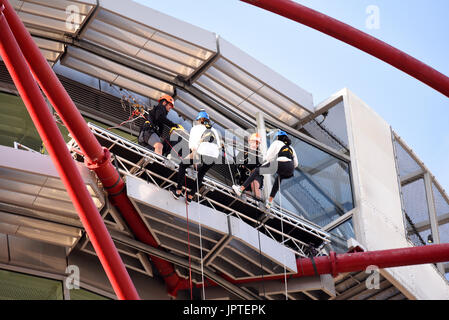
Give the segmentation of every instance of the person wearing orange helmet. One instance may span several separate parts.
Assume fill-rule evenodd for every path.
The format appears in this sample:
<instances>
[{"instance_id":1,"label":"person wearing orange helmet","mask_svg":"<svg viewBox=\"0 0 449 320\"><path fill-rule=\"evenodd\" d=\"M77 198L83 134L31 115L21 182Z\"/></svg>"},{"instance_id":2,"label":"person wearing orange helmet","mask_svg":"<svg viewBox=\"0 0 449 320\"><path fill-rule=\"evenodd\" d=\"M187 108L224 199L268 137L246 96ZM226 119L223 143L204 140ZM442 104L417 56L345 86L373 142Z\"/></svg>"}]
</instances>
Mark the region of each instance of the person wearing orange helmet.
<instances>
[{"instance_id":1,"label":"person wearing orange helmet","mask_svg":"<svg viewBox=\"0 0 449 320\"><path fill-rule=\"evenodd\" d=\"M162 155L163 149L163 144L160 137L163 131L163 126L166 125L170 128L176 127L180 126L178 124L174 123L167 118L167 115L170 110L174 108L174 99L169 95L164 95L160 97L157 105L151 110L147 113L145 122L141 128L139 134L138 140L139 144L148 148L154 148L154 150L157 154Z\"/></svg>"},{"instance_id":2,"label":"person wearing orange helmet","mask_svg":"<svg viewBox=\"0 0 449 320\"><path fill-rule=\"evenodd\" d=\"M250 176L253 171L262 164L262 156L259 149L260 144L262 140L260 134L254 133L249 136L248 141L248 146L245 146L244 151L239 152L237 155L237 170L236 179L239 184L243 184ZM263 175L257 174L248 186L245 187L245 190L249 189L249 186L251 186L251 190L256 198L261 198L261 190L263 186Z\"/></svg>"}]
</instances>

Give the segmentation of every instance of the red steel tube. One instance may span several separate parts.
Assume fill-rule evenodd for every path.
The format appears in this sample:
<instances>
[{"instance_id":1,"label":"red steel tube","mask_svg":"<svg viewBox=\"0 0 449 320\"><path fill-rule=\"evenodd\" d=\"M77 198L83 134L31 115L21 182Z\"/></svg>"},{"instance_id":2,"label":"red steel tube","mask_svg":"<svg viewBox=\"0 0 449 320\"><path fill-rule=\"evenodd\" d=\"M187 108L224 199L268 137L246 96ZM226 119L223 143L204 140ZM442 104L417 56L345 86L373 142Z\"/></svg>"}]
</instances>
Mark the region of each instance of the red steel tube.
<instances>
[{"instance_id":1,"label":"red steel tube","mask_svg":"<svg viewBox=\"0 0 449 320\"><path fill-rule=\"evenodd\" d=\"M74 112L71 110L77 110L75 105L60 82L53 70L49 67L48 63L31 37L28 31L25 27L8 0L0 0L0 5L3 4L6 8L4 14L23 53L32 72L48 99L58 112L69 131L80 147L84 155L88 157L90 161L100 161L104 160L101 146L95 137L89 132L81 129L85 125L85 121L79 112ZM52 84L47 86L43 84Z\"/></svg>"},{"instance_id":2,"label":"red steel tube","mask_svg":"<svg viewBox=\"0 0 449 320\"><path fill-rule=\"evenodd\" d=\"M107 191L112 204L116 206L135 235L140 241L154 247L158 247L158 243L151 234L145 224L129 199L124 192L126 186L113 165L109 161L100 164L86 163L88 168L95 171L100 180ZM186 280L181 278L176 274L172 264L160 258L154 256L150 256L153 263L165 281L167 286L168 294L176 298L178 290L185 285ZM110 158L109 150L105 148L104 150L106 158Z\"/></svg>"},{"instance_id":3,"label":"red steel tube","mask_svg":"<svg viewBox=\"0 0 449 320\"><path fill-rule=\"evenodd\" d=\"M317 257L312 260L311 258L304 258L296 260L298 273L288 277L295 278L326 274L332 274L334 277L341 273L361 271L372 265L381 269L406 266L445 262L449 262L449 244L440 244L418 247L394 249L377 251L340 254L333 252L328 256ZM284 276L281 275L277 276L267 276L246 280L231 281L237 284L249 283L258 281L283 280ZM316 268L315 273L314 263Z\"/></svg>"},{"instance_id":4,"label":"red steel tube","mask_svg":"<svg viewBox=\"0 0 449 320\"><path fill-rule=\"evenodd\" d=\"M65 89L31 37L28 31L12 7L7 0L0 0L0 4L4 5L6 9L4 13L7 20L10 25L30 68L42 89L60 116L62 120L86 157L86 163L90 169L94 170L116 206L122 214L128 225L140 241L157 248L157 243L145 225L142 219L123 191L125 186L117 171L110 161L110 154L107 149L103 149L92 133ZM179 287L183 285L184 280L178 277L172 264L160 258L150 256L158 271L164 277L169 295L176 296Z\"/></svg>"},{"instance_id":5,"label":"red steel tube","mask_svg":"<svg viewBox=\"0 0 449 320\"><path fill-rule=\"evenodd\" d=\"M365 52L397 68L431 87L448 97L449 97L449 78L436 70L404 52L372 36L331 17L292 1L288 0L240 0L242 1L272 12L312 28L344 42Z\"/></svg>"},{"instance_id":6,"label":"red steel tube","mask_svg":"<svg viewBox=\"0 0 449 320\"><path fill-rule=\"evenodd\" d=\"M83 224L115 292L119 299L140 299L133 285L124 265L100 215L68 150L64 140L28 67L24 57L14 36L2 12L0 12L0 53L38 131L62 180ZM0 11L4 10L3 6Z\"/></svg>"}]
</instances>

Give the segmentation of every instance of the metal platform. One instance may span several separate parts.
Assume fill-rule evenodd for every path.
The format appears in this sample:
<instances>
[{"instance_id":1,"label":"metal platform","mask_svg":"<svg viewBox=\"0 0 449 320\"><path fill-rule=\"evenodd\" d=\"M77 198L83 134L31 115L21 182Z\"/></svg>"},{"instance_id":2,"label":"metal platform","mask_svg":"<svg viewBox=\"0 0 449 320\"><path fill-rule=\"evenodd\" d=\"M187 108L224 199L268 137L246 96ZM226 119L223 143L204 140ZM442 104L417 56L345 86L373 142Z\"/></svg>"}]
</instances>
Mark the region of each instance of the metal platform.
<instances>
[{"instance_id":1,"label":"metal platform","mask_svg":"<svg viewBox=\"0 0 449 320\"><path fill-rule=\"evenodd\" d=\"M200 191L201 195L200 200L201 205L211 208L214 212L218 212L235 217L258 229L261 233L278 242L282 243L293 250L299 256L306 257L310 244L317 248L329 242L330 236L318 226L275 205L269 212L260 208L257 200L251 197L241 198L237 197L230 187L206 175L204 181L204 187ZM132 175L140 178L162 189L166 189L175 184L176 169L168 167L166 158L121 137L109 131L89 123L89 127L99 141L101 145L109 149L113 155L113 160L119 171L124 175ZM76 143L73 139L69 144L75 158L82 160ZM194 179L187 177L187 188L193 187Z\"/></svg>"},{"instance_id":2,"label":"metal platform","mask_svg":"<svg viewBox=\"0 0 449 320\"><path fill-rule=\"evenodd\" d=\"M262 276L284 274L284 265L288 274L297 272L295 253L291 250L260 232L256 229L239 219L194 202L187 206L183 199L175 200L169 192L145 181L128 175L126 181L128 196L141 214L150 230L155 236L161 247L196 261L220 271L236 280L249 279Z\"/></svg>"}]
</instances>

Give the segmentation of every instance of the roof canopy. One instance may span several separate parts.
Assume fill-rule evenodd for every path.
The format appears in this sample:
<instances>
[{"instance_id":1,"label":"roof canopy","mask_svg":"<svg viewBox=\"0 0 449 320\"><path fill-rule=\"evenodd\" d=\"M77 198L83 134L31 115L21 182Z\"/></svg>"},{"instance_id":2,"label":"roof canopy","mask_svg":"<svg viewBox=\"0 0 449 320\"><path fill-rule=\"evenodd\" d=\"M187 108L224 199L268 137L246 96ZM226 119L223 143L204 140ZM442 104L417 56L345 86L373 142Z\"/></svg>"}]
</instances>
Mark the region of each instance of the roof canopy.
<instances>
[{"instance_id":1,"label":"roof canopy","mask_svg":"<svg viewBox=\"0 0 449 320\"><path fill-rule=\"evenodd\" d=\"M210 32L131 1L84 0L80 1L23 0L12 0L13 5L47 59L52 65L58 62L65 66L150 98L156 100L163 94L175 95L179 112L190 119L200 108L208 109L208 105L190 94L189 90L177 91L186 87L193 88L227 109L232 110L241 117L254 120L257 112L263 112L268 120L273 119L293 127L314 111L312 95L267 67L227 41ZM235 124L216 111L217 122L227 128L236 128ZM109 53L107 56L81 46L81 42ZM132 61L133 68L127 64ZM110 59L111 55L118 59ZM183 84L181 89L177 83Z\"/></svg>"}]
</instances>

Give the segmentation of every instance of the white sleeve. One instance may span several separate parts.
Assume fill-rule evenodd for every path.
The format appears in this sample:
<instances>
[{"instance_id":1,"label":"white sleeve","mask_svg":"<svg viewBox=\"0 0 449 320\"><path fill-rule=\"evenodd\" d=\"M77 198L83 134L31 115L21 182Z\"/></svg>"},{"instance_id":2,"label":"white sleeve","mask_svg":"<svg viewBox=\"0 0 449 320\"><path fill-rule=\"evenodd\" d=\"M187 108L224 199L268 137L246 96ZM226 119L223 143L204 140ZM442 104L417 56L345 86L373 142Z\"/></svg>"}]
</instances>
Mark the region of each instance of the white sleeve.
<instances>
[{"instance_id":1,"label":"white sleeve","mask_svg":"<svg viewBox=\"0 0 449 320\"><path fill-rule=\"evenodd\" d=\"M278 142L280 141L276 141L274 142L273 142L267 151L267 152L264 158L264 162L271 162L277 159L277 155L279 152L279 146Z\"/></svg>"},{"instance_id":2,"label":"white sleeve","mask_svg":"<svg viewBox=\"0 0 449 320\"><path fill-rule=\"evenodd\" d=\"M299 163L297 155L294 148L290 146L293 152L294 157L293 161L294 159L294 168L298 167Z\"/></svg>"},{"instance_id":3,"label":"white sleeve","mask_svg":"<svg viewBox=\"0 0 449 320\"><path fill-rule=\"evenodd\" d=\"M216 129L212 128L212 130L217 139L217 143L221 149L221 138L220 134Z\"/></svg>"},{"instance_id":4,"label":"white sleeve","mask_svg":"<svg viewBox=\"0 0 449 320\"><path fill-rule=\"evenodd\" d=\"M198 149L200 140L201 140L201 136L204 130L202 130L204 126L198 125L192 128L190 132L189 144L189 148L192 150L194 150Z\"/></svg>"}]
</instances>

